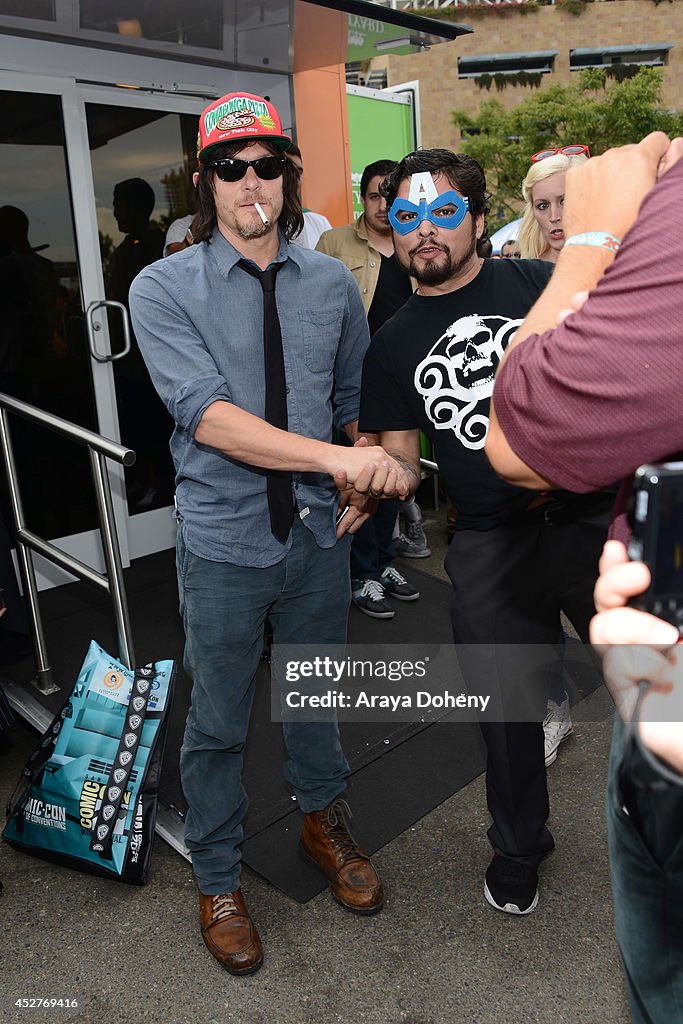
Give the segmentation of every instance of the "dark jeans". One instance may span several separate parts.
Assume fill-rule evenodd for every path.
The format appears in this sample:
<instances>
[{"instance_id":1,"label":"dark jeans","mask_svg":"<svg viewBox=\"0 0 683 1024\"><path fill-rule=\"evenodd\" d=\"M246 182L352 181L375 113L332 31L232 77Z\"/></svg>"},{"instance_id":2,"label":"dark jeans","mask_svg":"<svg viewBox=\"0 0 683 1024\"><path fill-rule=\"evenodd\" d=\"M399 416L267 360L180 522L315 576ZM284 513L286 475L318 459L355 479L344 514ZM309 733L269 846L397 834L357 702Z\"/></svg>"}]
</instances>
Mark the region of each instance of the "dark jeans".
<instances>
[{"instance_id":1,"label":"dark jeans","mask_svg":"<svg viewBox=\"0 0 683 1024\"><path fill-rule=\"evenodd\" d=\"M616 933L622 957L635 1024L672 1024L683 1019L683 789L671 786L660 792L641 789L618 777L622 756L624 727L617 716L614 727L607 794L607 818ZM636 755L633 761L637 777L647 780L657 777Z\"/></svg>"},{"instance_id":2,"label":"dark jeans","mask_svg":"<svg viewBox=\"0 0 683 1024\"><path fill-rule=\"evenodd\" d=\"M583 520L563 525L534 522L500 526L488 531L457 530L446 555L445 567L453 584L452 622L455 644L471 645L458 653L466 685L473 693L483 688L508 700L517 676L507 647L501 659L495 645L556 645L560 631L560 610L566 614L584 641L594 609L592 594L607 526L606 520ZM487 748L487 802L493 821L488 833L493 849L503 856L536 865L555 845L546 824L549 808L544 758L543 711L554 681L550 676L547 693L539 706L538 721L481 722L481 728ZM520 665L525 661L520 650Z\"/></svg>"},{"instance_id":3,"label":"dark jeans","mask_svg":"<svg viewBox=\"0 0 683 1024\"><path fill-rule=\"evenodd\" d=\"M399 500L379 500L377 512L352 536L351 557L351 579L372 579L379 580L384 569L394 561L393 531L399 509Z\"/></svg>"},{"instance_id":4,"label":"dark jeans","mask_svg":"<svg viewBox=\"0 0 683 1024\"><path fill-rule=\"evenodd\" d=\"M230 892L239 887L242 823L249 802L242 784L243 754L253 699L254 678L263 648L264 620L269 616L276 644L344 644L350 596L348 561L349 542L345 537L330 549L319 549L309 529L295 516L292 548L283 560L266 568L245 567L204 559L186 549L181 523L178 530L177 563L181 607L186 639L184 665L194 684L180 759L181 777L188 806L185 834L200 892L208 895ZM348 766L342 750L336 722L290 723L282 723L288 758L284 772L304 813L323 808L345 789Z\"/></svg>"}]
</instances>

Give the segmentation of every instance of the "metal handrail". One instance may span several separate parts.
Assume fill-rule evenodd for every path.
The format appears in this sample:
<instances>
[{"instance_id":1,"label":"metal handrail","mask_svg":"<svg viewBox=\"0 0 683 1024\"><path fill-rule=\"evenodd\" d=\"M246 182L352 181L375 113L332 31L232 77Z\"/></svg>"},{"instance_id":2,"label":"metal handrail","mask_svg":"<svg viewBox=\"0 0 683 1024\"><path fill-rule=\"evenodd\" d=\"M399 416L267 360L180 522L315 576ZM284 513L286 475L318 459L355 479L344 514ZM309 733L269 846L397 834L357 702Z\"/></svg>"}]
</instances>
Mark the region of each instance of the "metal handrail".
<instances>
[{"instance_id":1,"label":"metal handrail","mask_svg":"<svg viewBox=\"0 0 683 1024\"><path fill-rule=\"evenodd\" d=\"M131 627L124 585L120 552L114 517L110 484L105 462L106 457L127 467L135 462L135 452L101 435L5 394L0 392L0 443L8 482L10 502L15 526L15 535L20 572L27 604L37 670L36 683L42 693L47 694L59 689L52 679L52 670L48 662L33 561L33 551L79 578L98 586L111 596L114 607L120 659L131 669L135 663ZM87 448L97 503L100 534L106 569L103 574L27 529L17 477L16 464L9 431L8 411L66 437Z\"/></svg>"}]
</instances>

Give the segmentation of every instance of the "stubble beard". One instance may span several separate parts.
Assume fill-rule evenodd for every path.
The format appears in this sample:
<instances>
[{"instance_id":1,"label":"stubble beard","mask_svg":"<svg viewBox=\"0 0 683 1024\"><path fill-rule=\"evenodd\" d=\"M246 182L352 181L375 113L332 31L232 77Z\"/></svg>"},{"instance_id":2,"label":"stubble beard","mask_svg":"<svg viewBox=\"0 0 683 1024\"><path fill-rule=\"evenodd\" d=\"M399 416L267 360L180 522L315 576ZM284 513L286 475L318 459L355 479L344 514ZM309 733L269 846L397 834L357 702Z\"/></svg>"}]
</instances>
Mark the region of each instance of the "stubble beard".
<instances>
[{"instance_id":1,"label":"stubble beard","mask_svg":"<svg viewBox=\"0 0 683 1024\"><path fill-rule=\"evenodd\" d=\"M452 253L449 249L443 247L445 261L441 261L438 257L426 264L417 265L414 256L410 255L407 268L411 276L415 278L420 285L437 286L445 283L459 274L470 262L476 250L476 225L473 219L471 230L470 241L466 252L458 260L454 260Z\"/></svg>"},{"instance_id":2,"label":"stubble beard","mask_svg":"<svg viewBox=\"0 0 683 1024\"><path fill-rule=\"evenodd\" d=\"M253 225L237 224L237 231L240 237L244 240L251 240L257 238L263 237L271 231L275 229L276 225L270 223L265 225L259 218L259 222Z\"/></svg>"},{"instance_id":3,"label":"stubble beard","mask_svg":"<svg viewBox=\"0 0 683 1024\"><path fill-rule=\"evenodd\" d=\"M278 221L282 208L277 211L277 216L269 217L269 223L265 224L255 210L251 216L243 212L241 204L237 201L232 207L228 206L221 207L216 203L216 216L219 226L223 223L231 231L244 241L248 241L263 237L274 231L277 231ZM259 202L259 199L254 199L253 202Z\"/></svg>"}]
</instances>

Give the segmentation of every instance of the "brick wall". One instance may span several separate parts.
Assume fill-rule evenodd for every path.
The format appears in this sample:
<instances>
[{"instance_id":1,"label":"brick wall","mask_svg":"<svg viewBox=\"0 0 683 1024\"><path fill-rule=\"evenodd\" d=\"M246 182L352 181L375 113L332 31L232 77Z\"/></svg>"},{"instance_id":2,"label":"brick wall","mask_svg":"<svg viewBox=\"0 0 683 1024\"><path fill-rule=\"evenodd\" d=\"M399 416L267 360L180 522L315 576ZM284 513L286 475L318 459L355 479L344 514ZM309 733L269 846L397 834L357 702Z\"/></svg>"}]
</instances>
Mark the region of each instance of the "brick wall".
<instances>
[{"instance_id":1,"label":"brick wall","mask_svg":"<svg viewBox=\"0 0 683 1024\"><path fill-rule=\"evenodd\" d=\"M451 111L458 108L475 115L482 99L496 97L505 106L512 107L531 94L531 88L508 84L503 91L497 92L494 83L489 92L478 87L474 79L458 79L457 57L481 54L558 50L553 73L544 75L540 89L554 83L569 84L576 72L569 71L570 48L661 43L674 43L663 71L663 106L680 109L683 105L683 0L656 4L651 0L608 0L589 4L578 17L554 6L545 6L523 14L514 10L504 15L491 13L468 20L466 8L462 7L460 21L473 27L475 33L435 46L427 52L404 56L387 56L373 60L372 67L387 67L389 86L415 79L420 80L422 142L425 147L457 148L460 133L451 123Z\"/></svg>"}]
</instances>

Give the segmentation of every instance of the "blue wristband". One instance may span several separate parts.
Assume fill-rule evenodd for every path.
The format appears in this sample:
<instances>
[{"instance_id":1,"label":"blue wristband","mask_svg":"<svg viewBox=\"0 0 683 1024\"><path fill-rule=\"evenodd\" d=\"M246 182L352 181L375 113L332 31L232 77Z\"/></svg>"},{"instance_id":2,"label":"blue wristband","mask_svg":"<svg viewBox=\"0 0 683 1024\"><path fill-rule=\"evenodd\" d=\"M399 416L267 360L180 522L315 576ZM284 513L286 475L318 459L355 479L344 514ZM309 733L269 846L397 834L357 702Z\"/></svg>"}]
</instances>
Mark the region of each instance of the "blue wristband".
<instances>
[{"instance_id":1,"label":"blue wristband","mask_svg":"<svg viewBox=\"0 0 683 1024\"><path fill-rule=\"evenodd\" d=\"M565 241L565 245L584 245L604 248L616 254L620 250L621 242L614 236L606 232L594 231L581 233L572 236Z\"/></svg>"}]
</instances>

